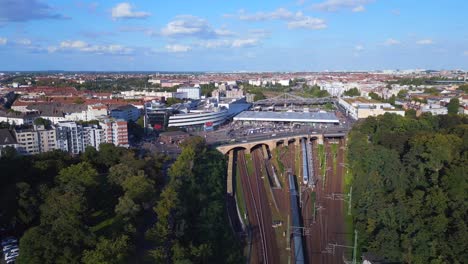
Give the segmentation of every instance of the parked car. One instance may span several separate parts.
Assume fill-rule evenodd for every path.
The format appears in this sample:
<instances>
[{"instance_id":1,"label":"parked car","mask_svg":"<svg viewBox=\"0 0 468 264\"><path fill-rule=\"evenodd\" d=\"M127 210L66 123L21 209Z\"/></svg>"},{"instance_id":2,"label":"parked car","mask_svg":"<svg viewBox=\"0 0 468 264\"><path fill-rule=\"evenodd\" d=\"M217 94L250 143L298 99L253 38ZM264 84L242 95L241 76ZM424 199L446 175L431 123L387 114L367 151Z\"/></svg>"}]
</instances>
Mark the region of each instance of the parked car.
<instances>
[{"instance_id":1,"label":"parked car","mask_svg":"<svg viewBox=\"0 0 468 264\"><path fill-rule=\"evenodd\" d=\"M3 247L7 245L13 244L17 244L17 239L13 237L8 237L4 239L3 239L1 243L2 248Z\"/></svg>"}]
</instances>

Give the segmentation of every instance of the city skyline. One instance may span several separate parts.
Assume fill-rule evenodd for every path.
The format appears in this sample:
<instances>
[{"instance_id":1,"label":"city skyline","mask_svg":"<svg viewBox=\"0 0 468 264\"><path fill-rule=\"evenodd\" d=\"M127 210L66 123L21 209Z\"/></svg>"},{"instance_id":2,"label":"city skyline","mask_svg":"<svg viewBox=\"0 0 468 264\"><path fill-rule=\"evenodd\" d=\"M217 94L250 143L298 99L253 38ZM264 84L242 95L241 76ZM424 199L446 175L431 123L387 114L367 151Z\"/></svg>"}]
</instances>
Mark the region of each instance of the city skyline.
<instances>
[{"instance_id":1,"label":"city skyline","mask_svg":"<svg viewBox=\"0 0 468 264\"><path fill-rule=\"evenodd\" d=\"M242 1L230 2L210 1L158 3L149 1L56 1L23 0L19 1L2 1L0 9L0 56L3 62L1 70L21 71L26 70L127 71L315 71L407 69L468 69L468 34L463 30L468 25L463 16L468 3L457 1L425 1L423 6L420 2L373 0L270 1L266 3Z\"/></svg>"}]
</instances>

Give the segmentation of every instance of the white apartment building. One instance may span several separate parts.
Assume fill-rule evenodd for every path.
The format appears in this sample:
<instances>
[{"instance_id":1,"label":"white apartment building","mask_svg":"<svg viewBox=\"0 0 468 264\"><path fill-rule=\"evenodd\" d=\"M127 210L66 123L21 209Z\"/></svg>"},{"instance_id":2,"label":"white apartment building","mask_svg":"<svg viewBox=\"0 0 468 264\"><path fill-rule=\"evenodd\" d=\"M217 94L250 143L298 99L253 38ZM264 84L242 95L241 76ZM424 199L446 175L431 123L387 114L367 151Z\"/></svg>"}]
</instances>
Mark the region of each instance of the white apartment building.
<instances>
[{"instance_id":1,"label":"white apartment building","mask_svg":"<svg viewBox=\"0 0 468 264\"><path fill-rule=\"evenodd\" d=\"M177 92L182 92L186 93L185 99L192 99L199 100L200 98L200 88L198 87L182 87L177 89Z\"/></svg>"},{"instance_id":2,"label":"white apartment building","mask_svg":"<svg viewBox=\"0 0 468 264\"><path fill-rule=\"evenodd\" d=\"M433 115L444 115L448 114L448 109L438 104L426 104L421 106L421 112L424 113L428 112L432 114Z\"/></svg>"},{"instance_id":3,"label":"white apartment building","mask_svg":"<svg viewBox=\"0 0 468 264\"><path fill-rule=\"evenodd\" d=\"M101 143L105 143L106 142L105 137L105 130L96 125L92 125L94 126L83 127L83 140L84 148L88 147L86 146L91 146L98 150Z\"/></svg>"},{"instance_id":4,"label":"white apartment building","mask_svg":"<svg viewBox=\"0 0 468 264\"><path fill-rule=\"evenodd\" d=\"M395 107L388 103L384 103L373 100L360 97L354 98L339 98L339 102L340 106L344 108L347 114L351 116L352 118L357 119L366 118L370 116L375 116L382 115L386 113L392 113L403 116L405 114L404 110L399 110L395 108Z\"/></svg>"},{"instance_id":5,"label":"white apartment building","mask_svg":"<svg viewBox=\"0 0 468 264\"><path fill-rule=\"evenodd\" d=\"M57 147L62 150L74 154L78 154L84 152L83 132L83 128L82 126L71 121L61 122L57 123Z\"/></svg>"}]
</instances>

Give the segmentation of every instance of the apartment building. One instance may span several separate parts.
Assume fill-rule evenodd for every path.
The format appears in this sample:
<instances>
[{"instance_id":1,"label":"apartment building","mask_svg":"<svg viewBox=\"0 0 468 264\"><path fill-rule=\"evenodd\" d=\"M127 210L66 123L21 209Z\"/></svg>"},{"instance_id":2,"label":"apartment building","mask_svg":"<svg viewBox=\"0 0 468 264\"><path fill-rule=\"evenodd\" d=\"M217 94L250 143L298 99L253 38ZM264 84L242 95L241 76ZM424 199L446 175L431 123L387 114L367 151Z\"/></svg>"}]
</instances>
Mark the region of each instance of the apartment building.
<instances>
[{"instance_id":1,"label":"apartment building","mask_svg":"<svg viewBox=\"0 0 468 264\"><path fill-rule=\"evenodd\" d=\"M88 147L86 146L91 146L98 150L101 143L105 143L105 130L96 125L91 126L83 127L83 140L84 148Z\"/></svg>"},{"instance_id":2,"label":"apartment building","mask_svg":"<svg viewBox=\"0 0 468 264\"><path fill-rule=\"evenodd\" d=\"M0 129L0 158L2 155L3 149L7 147L12 147L16 149L18 149L18 145L19 146L11 133L8 129Z\"/></svg>"},{"instance_id":3,"label":"apartment building","mask_svg":"<svg viewBox=\"0 0 468 264\"><path fill-rule=\"evenodd\" d=\"M30 155L37 154L57 149L56 138L56 131L54 126L46 128L46 127L42 125L36 125L30 129L17 129L14 131L16 139L18 143L18 150L21 154L26 155Z\"/></svg>"},{"instance_id":4,"label":"apartment building","mask_svg":"<svg viewBox=\"0 0 468 264\"><path fill-rule=\"evenodd\" d=\"M123 120L122 120L105 119L100 122L100 125L104 131L104 136L106 144L107 143L111 143L117 146L128 147L129 147L128 133L127 122Z\"/></svg>"},{"instance_id":5,"label":"apartment building","mask_svg":"<svg viewBox=\"0 0 468 264\"><path fill-rule=\"evenodd\" d=\"M74 154L78 154L84 151L83 132L83 127L80 125L72 121L61 122L57 123L57 145L58 149Z\"/></svg>"},{"instance_id":6,"label":"apartment building","mask_svg":"<svg viewBox=\"0 0 468 264\"><path fill-rule=\"evenodd\" d=\"M399 115L404 116L405 112L401 110L396 109L395 107L388 103L384 103L369 99L361 97L355 98L340 98L339 101L340 106L345 109L347 114L351 116L352 118L357 119L366 118L370 116L375 116L382 115L386 113L393 113Z\"/></svg>"},{"instance_id":7,"label":"apartment building","mask_svg":"<svg viewBox=\"0 0 468 264\"><path fill-rule=\"evenodd\" d=\"M40 152L39 145L39 141L37 132L32 129L25 129L21 130L15 130L15 136L17 140L18 144L18 149L17 147L18 152L24 155L28 155L39 154Z\"/></svg>"},{"instance_id":8,"label":"apartment building","mask_svg":"<svg viewBox=\"0 0 468 264\"><path fill-rule=\"evenodd\" d=\"M197 100L200 99L200 88L198 87L182 87L180 88L177 89L178 94L180 92L186 93L185 99L193 99Z\"/></svg>"},{"instance_id":9,"label":"apartment building","mask_svg":"<svg viewBox=\"0 0 468 264\"><path fill-rule=\"evenodd\" d=\"M127 105L123 106L119 106L115 108L110 111L110 115L112 118L124 120L128 122L129 121L137 121L141 114L140 110L134 106L130 105Z\"/></svg>"}]
</instances>

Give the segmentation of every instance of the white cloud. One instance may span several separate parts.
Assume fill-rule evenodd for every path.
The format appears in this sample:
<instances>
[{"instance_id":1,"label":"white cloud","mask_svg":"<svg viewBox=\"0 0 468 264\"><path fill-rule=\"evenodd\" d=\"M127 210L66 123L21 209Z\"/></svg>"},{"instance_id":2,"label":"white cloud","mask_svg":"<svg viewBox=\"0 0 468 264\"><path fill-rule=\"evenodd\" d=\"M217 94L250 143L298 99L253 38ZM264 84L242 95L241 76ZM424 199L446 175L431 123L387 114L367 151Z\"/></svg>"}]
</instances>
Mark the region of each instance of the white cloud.
<instances>
[{"instance_id":1,"label":"white cloud","mask_svg":"<svg viewBox=\"0 0 468 264\"><path fill-rule=\"evenodd\" d=\"M211 49L218 48L229 47L232 45L232 41L228 40L209 40L211 41L206 41L197 43L198 46L205 48Z\"/></svg>"},{"instance_id":2,"label":"white cloud","mask_svg":"<svg viewBox=\"0 0 468 264\"><path fill-rule=\"evenodd\" d=\"M296 3L298 5L302 5L307 1L303 0L297 0Z\"/></svg>"},{"instance_id":3,"label":"white cloud","mask_svg":"<svg viewBox=\"0 0 468 264\"><path fill-rule=\"evenodd\" d=\"M355 48L355 50L359 52L364 50L365 49L363 45L356 45Z\"/></svg>"},{"instance_id":4,"label":"white cloud","mask_svg":"<svg viewBox=\"0 0 468 264\"><path fill-rule=\"evenodd\" d=\"M21 40L17 40L16 43L22 45L26 46L30 46L32 44L31 40L27 39L19 39Z\"/></svg>"},{"instance_id":5,"label":"white cloud","mask_svg":"<svg viewBox=\"0 0 468 264\"><path fill-rule=\"evenodd\" d=\"M166 45L166 50L172 53L174 53L187 52L191 50L191 47L186 45L177 44L174 44L170 45Z\"/></svg>"},{"instance_id":6,"label":"white cloud","mask_svg":"<svg viewBox=\"0 0 468 264\"><path fill-rule=\"evenodd\" d=\"M393 9L395 10L391 10L391 14L396 15L394 16L399 16L401 13L402 12L398 9Z\"/></svg>"},{"instance_id":7,"label":"white cloud","mask_svg":"<svg viewBox=\"0 0 468 264\"><path fill-rule=\"evenodd\" d=\"M364 6L370 3L374 2L374 0L325 0L324 2L318 3L312 6L316 9L323 11L330 12L334 12L338 11L342 9L349 9L354 12L360 12L365 10Z\"/></svg>"},{"instance_id":8,"label":"white cloud","mask_svg":"<svg viewBox=\"0 0 468 264\"><path fill-rule=\"evenodd\" d=\"M288 28L293 29L299 28L306 29L311 29L316 30L321 29L325 29L327 26L324 20L305 16L301 19L293 21L288 22L287 24Z\"/></svg>"},{"instance_id":9,"label":"white cloud","mask_svg":"<svg viewBox=\"0 0 468 264\"><path fill-rule=\"evenodd\" d=\"M249 39L237 39L232 42L232 47L235 48L249 47L256 46L260 40L252 38L247 38Z\"/></svg>"},{"instance_id":10,"label":"white cloud","mask_svg":"<svg viewBox=\"0 0 468 264\"><path fill-rule=\"evenodd\" d=\"M357 6L353 8L352 7L352 12L361 12L365 11L365 7L362 5L358 5L360 6Z\"/></svg>"},{"instance_id":11,"label":"white cloud","mask_svg":"<svg viewBox=\"0 0 468 264\"><path fill-rule=\"evenodd\" d=\"M133 52L133 49L120 45L116 44L104 45L91 45L83 41L79 40L73 41L67 40L62 42L57 46L49 46L47 49L50 54L57 51L67 51L65 50L74 51L78 51L91 53L102 54L129 54Z\"/></svg>"},{"instance_id":12,"label":"white cloud","mask_svg":"<svg viewBox=\"0 0 468 264\"><path fill-rule=\"evenodd\" d=\"M312 17L306 16L301 12L292 12L284 8L278 8L277 10L270 12L258 12L254 14L247 14L244 10L240 10L237 15L224 15L230 17L236 17L241 20L250 21L259 21L276 20L280 20L287 21L287 25L289 29L303 28L304 29L323 29L327 27L325 20Z\"/></svg>"},{"instance_id":13,"label":"white cloud","mask_svg":"<svg viewBox=\"0 0 468 264\"><path fill-rule=\"evenodd\" d=\"M184 15L182 16L178 16L172 21L167 24L161 31L161 35L171 37L189 37L189 36L201 38L214 38L219 36L223 36L234 35L231 31L224 29L214 29L206 20L199 17L194 16L190 15Z\"/></svg>"},{"instance_id":14,"label":"white cloud","mask_svg":"<svg viewBox=\"0 0 468 264\"><path fill-rule=\"evenodd\" d=\"M463 54L464 56L468 56L468 50L466 51L464 51Z\"/></svg>"},{"instance_id":15,"label":"white cloud","mask_svg":"<svg viewBox=\"0 0 468 264\"><path fill-rule=\"evenodd\" d=\"M6 45L8 41L7 38L0 38L0 45Z\"/></svg>"},{"instance_id":16,"label":"white cloud","mask_svg":"<svg viewBox=\"0 0 468 264\"><path fill-rule=\"evenodd\" d=\"M128 19L145 18L151 15L150 13L146 12L138 11L134 11L132 5L126 2L125 2L117 4L115 7L112 8L112 18L115 19Z\"/></svg>"},{"instance_id":17,"label":"white cloud","mask_svg":"<svg viewBox=\"0 0 468 264\"><path fill-rule=\"evenodd\" d=\"M255 21L276 20L288 20L293 19L296 15L296 14L284 8L278 8L277 10L270 12L258 12L254 14L246 14L244 10L240 10L238 13L238 17L240 20Z\"/></svg>"},{"instance_id":18,"label":"white cloud","mask_svg":"<svg viewBox=\"0 0 468 264\"><path fill-rule=\"evenodd\" d=\"M257 46L260 42L260 39L256 38L240 38L242 39L226 40L227 39L221 40L214 40L201 42L197 43L197 45L203 48L211 49L220 48L240 48Z\"/></svg>"},{"instance_id":19,"label":"white cloud","mask_svg":"<svg viewBox=\"0 0 468 264\"><path fill-rule=\"evenodd\" d=\"M219 36L232 36L236 34L231 31L226 29L217 29L213 31L215 32L215 34Z\"/></svg>"},{"instance_id":20,"label":"white cloud","mask_svg":"<svg viewBox=\"0 0 468 264\"><path fill-rule=\"evenodd\" d=\"M387 39L384 43L384 45L389 46L393 46L401 44L402 43L398 40L391 38Z\"/></svg>"},{"instance_id":21,"label":"white cloud","mask_svg":"<svg viewBox=\"0 0 468 264\"><path fill-rule=\"evenodd\" d=\"M418 40L416 43L416 44L421 45L430 45L434 43L432 39L421 39L423 40Z\"/></svg>"}]
</instances>

